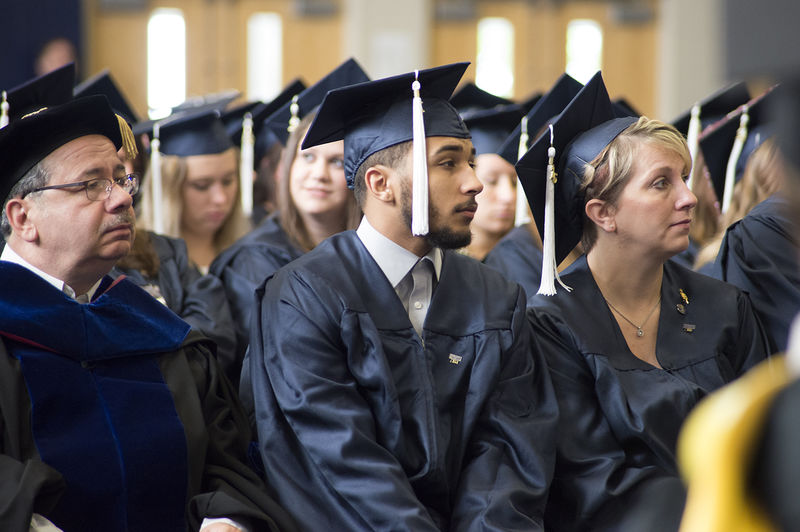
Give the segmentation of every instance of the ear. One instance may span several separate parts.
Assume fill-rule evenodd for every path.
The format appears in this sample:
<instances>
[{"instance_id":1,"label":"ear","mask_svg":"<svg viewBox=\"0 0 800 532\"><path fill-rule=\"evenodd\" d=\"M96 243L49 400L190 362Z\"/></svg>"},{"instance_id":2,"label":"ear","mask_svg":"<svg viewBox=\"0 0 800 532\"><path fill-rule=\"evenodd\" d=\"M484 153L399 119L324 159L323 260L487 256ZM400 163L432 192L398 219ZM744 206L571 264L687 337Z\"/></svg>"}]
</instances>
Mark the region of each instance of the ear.
<instances>
[{"instance_id":1,"label":"ear","mask_svg":"<svg viewBox=\"0 0 800 532\"><path fill-rule=\"evenodd\" d=\"M29 215L30 201L18 198L8 200L5 210L6 215L9 221L13 233L23 240L30 242L35 241L38 237L38 233L35 224Z\"/></svg>"},{"instance_id":2,"label":"ear","mask_svg":"<svg viewBox=\"0 0 800 532\"><path fill-rule=\"evenodd\" d=\"M364 176L367 193L367 195L375 198L379 201L385 203L394 203L396 196L393 187L393 172L387 167L383 165L377 165L367 168Z\"/></svg>"},{"instance_id":3,"label":"ear","mask_svg":"<svg viewBox=\"0 0 800 532\"><path fill-rule=\"evenodd\" d=\"M596 199L590 199L585 206L585 211L588 218L600 229L606 232L613 232L616 230L615 215L615 211L614 207L604 200Z\"/></svg>"}]
</instances>

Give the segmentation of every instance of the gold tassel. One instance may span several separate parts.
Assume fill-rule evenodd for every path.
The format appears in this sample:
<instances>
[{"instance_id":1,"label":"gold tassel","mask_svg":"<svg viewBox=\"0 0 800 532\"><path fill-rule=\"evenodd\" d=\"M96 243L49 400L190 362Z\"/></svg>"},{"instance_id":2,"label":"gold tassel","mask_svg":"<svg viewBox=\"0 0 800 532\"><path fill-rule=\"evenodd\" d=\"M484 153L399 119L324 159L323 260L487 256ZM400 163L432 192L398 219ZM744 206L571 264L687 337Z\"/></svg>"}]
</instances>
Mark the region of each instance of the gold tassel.
<instances>
[{"instance_id":1,"label":"gold tassel","mask_svg":"<svg viewBox=\"0 0 800 532\"><path fill-rule=\"evenodd\" d=\"M115 115L118 121L120 133L122 140L122 148L124 149L127 159L134 160L138 155L138 151L136 147L135 138L130 127L125 119L119 115Z\"/></svg>"}]
</instances>

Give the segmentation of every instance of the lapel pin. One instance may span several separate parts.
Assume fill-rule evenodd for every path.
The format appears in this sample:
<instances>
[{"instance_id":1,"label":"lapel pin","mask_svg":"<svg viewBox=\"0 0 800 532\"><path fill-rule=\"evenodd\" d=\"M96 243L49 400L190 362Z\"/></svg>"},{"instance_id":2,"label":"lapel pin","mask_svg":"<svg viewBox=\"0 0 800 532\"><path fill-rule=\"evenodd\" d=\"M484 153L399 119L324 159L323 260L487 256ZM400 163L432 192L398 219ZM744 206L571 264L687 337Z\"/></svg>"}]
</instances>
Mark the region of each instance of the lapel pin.
<instances>
[{"instance_id":1,"label":"lapel pin","mask_svg":"<svg viewBox=\"0 0 800 532\"><path fill-rule=\"evenodd\" d=\"M452 364L458 365L462 359L462 358L463 357L458 355L450 353L452 354L449 354L449 362Z\"/></svg>"},{"instance_id":2,"label":"lapel pin","mask_svg":"<svg viewBox=\"0 0 800 532\"><path fill-rule=\"evenodd\" d=\"M696 329L696 325L694 324L690 324L686 323L682 325L682 330L685 332L689 333L693 333Z\"/></svg>"},{"instance_id":3,"label":"lapel pin","mask_svg":"<svg viewBox=\"0 0 800 532\"><path fill-rule=\"evenodd\" d=\"M686 310L684 304L678 303L676 306L677 311L681 314L684 315L686 314Z\"/></svg>"},{"instance_id":4,"label":"lapel pin","mask_svg":"<svg viewBox=\"0 0 800 532\"><path fill-rule=\"evenodd\" d=\"M680 289L679 290L680 296L684 303L684 304L688 305L689 304L689 300L686 294L682 288Z\"/></svg>"}]
</instances>

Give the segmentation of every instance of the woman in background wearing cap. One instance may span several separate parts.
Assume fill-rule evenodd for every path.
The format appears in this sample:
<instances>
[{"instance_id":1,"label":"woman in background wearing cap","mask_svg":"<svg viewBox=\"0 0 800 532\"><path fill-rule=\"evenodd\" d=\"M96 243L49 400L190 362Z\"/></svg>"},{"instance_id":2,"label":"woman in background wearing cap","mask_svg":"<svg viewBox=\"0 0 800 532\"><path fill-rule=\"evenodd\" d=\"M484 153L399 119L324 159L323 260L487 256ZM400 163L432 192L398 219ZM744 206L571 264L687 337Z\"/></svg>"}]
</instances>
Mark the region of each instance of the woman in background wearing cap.
<instances>
[{"instance_id":1,"label":"woman in background wearing cap","mask_svg":"<svg viewBox=\"0 0 800 532\"><path fill-rule=\"evenodd\" d=\"M304 117L288 139L279 171L277 200L278 212L265 219L258 227L221 253L211 266L211 273L222 279L231 305L237 332L237 357L239 368L249 342L250 319L254 293L258 285L280 268L309 251L326 238L342 231L356 228L361 218L361 212L351 191L347 189L343 165L343 140L305 150L300 149L301 142L316 113L312 112Z\"/></svg>"},{"instance_id":2,"label":"woman in background wearing cap","mask_svg":"<svg viewBox=\"0 0 800 532\"><path fill-rule=\"evenodd\" d=\"M570 250L580 238L587 253L563 272L561 280L573 291L560 290L553 296L538 294L529 301L528 315L550 368L561 417L556 467L546 514L547 530L629 530L640 505L659 514L663 529L677 529L685 494L675 463L675 443L683 420L702 396L734 379L767 355L767 340L746 296L736 288L683 268L667 259L685 249L696 199L684 182L691 160L683 137L671 126L646 118L617 118L602 109L608 97L598 73L554 124L555 139L559 139L555 205L575 212L562 212L556 215L556 245ZM546 134L516 166L521 177L530 177L525 158L546 152L551 140ZM579 220L580 227L560 227L558 220Z\"/></svg>"}]
</instances>

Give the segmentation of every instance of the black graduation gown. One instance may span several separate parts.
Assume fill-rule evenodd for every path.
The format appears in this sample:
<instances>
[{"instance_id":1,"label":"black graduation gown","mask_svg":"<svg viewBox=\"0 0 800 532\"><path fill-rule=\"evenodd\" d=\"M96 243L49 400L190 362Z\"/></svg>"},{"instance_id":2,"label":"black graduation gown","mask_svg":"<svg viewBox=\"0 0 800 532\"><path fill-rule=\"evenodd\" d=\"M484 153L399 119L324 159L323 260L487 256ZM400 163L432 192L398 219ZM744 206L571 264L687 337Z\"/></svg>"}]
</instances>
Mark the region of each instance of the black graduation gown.
<instances>
[{"instance_id":1,"label":"black graduation gown","mask_svg":"<svg viewBox=\"0 0 800 532\"><path fill-rule=\"evenodd\" d=\"M252 310L255 304L255 289L267 278L280 268L302 255L303 251L291 243L288 236L280 225L276 213L268 217L257 227L225 250L214 260L209 269L209 273L221 280L230 305L235 327L236 341L235 362L228 372L232 382L238 384L244 355L248 346L252 316Z\"/></svg>"},{"instance_id":2,"label":"black graduation gown","mask_svg":"<svg viewBox=\"0 0 800 532\"><path fill-rule=\"evenodd\" d=\"M274 492L304 530L539 530L554 456L557 409L544 362L535 347L524 314L525 301L521 289L471 258L447 251L420 340L397 294L353 230L333 236L280 271L259 290L258 312L249 352L250 373L243 372L242 387L252 386L261 452Z\"/></svg>"},{"instance_id":3,"label":"black graduation gown","mask_svg":"<svg viewBox=\"0 0 800 532\"><path fill-rule=\"evenodd\" d=\"M210 275L204 275L190 262L185 242L181 239L173 238L149 232L150 241L160 261L157 279L147 278L138 270L115 267L109 274L114 280L123 274L132 282L154 295L160 295L169 308L195 329L203 333L215 342L217 357L226 371L234 364L235 342L235 332L229 304L223 287L219 279ZM232 382L238 382L238 371L234 377L228 372Z\"/></svg>"},{"instance_id":4,"label":"black graduation gown","mask_svg":"<svg viewBox=\"0 0 800 532\"><path fill-rule=\"evenodd\" d=\"M650 496L655 492L670 501L684 496L675 461L675 447L680 427L690 410L707 394L734 379L768 355L768 340L745 294L732 286L696 273L669 261L664 266L656 351L662 370L633 356L588 267L585 255L581 257L562 274L562 279L573 291L560 290L555 296L536 295L529 300L528 315L548 363L559 404L560 416L558 451L545 524L552 531L622 530L638 504L658 505L663 498ZM676 530L682 505L673 505L672 526Z\"/></svg>"},{"instance_id":5,"label":"black graduation gown","mask_svg":"<svg viewBox=\"0 0 800 532\"><path fill-rule=\"evenodd\" d=\"M501 239L485 258L484 263L501 273L509 280L520 284L528 297L537 293L541 282L542 254L529 230L524 227L516 227Z\"/></svg>"},{"instance_id":6,"label":"black graduation gown","mask_svg":"<svg viewBox=\"0 0 800 532\"><path fill-rule=\"evenodd\" d=\"M800 268L797 261L797 232L787 212L790 207L786 201L778 196L772 196L755 207L742 219L729 227L723 240L716 260L710 273L713 277L733 284L749 294L753 306L770 335L773 342L773 351L784 351L787 347L788 334L793 318L800 310Z\"/></svg>"},{"instance_id":7,"label":"black graduation gown","mask_svg":"<svg viewBox=\"0 0 800 532\"><path fill-rule=\"evenodd\" d=\"M0 261L0 425L0 531L27 532L32 513L44 515L66 531L198 530L203 517L229 517L258 530L292 530L295 526L288 515L267 493L264 485L245 463L250 429L228 380L224 377L207 338L190 329L154 299L123 279L106 290L111 281L109 277L91 305L79 305L27 269ZM84 427L91 411L73 407L78 396L98 397L108 420L140 418L138 423L100 423L97 429L69 433L72 425ZM58 372L46 391L51 401L34 400L42 390L30 374L31 362L41 368L56 367L93 384L78 391ZM121 474L122 478L106 492L88 493L84 501L69 481L70 475L89 476L89 485L105 483ZM132 463L143 452L183 457L179 465L157 458L158 465ZM106 507L120 504L119 490L140 503L137 512L111 511ZM127 525L98 522L100 512L127 516ZM147 345L161 345L166 337L177 346L169 352L147 350ZM178 440L161 439L165 423L178 427ZM181 527L165 526L164 514L184 515ZM155 410L147 408L156 394L166 399L168 408ZM44 459L54 449L69 472ZM64 527L56 516L72 516L73 527ZM156 380L143 381L148 365L156 372ZM112 445L101 445L105 433L115 434ZM162 499L177 498L177 506L165 508ZM99 345L101 352L88 359L83 356ZM174 494L162 487L180 486L184 491ZM109 453L119 455L115 461L100 460ZM141 441L134 453L125 443ZM97 504L97 500L118 501L112 504ZM167 333L185 327L177 336ZM185 475L177 479L175 471L182 471ZM85 522L75 527L74 518ZM117 345L120 351L103 347Z\"/></svg>"}]
</instances>

